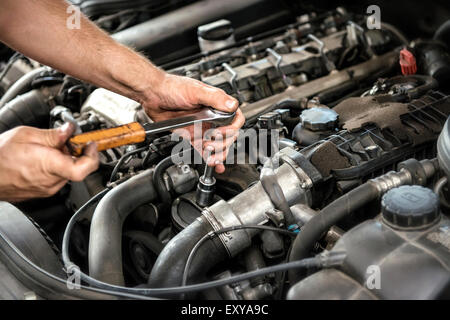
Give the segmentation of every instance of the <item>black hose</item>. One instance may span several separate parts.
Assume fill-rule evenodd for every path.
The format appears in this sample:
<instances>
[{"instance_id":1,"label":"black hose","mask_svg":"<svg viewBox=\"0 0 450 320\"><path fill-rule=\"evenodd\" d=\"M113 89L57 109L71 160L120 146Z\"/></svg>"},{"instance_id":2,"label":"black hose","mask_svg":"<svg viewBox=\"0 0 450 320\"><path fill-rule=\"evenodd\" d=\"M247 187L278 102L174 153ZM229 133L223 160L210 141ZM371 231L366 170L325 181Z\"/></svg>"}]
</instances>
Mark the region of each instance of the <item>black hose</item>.
<instances>
[{"instance_id":1,"label":"black hose","mask_svg":"<svg viewBox=\"0 0 450 320\"><path fill-rule=\"evenodd\" d=\"M36 89L17 97L0 109L0 134L15 127L23 125L36 127L47 128L50 121L50 107L48 103L49 98L53 95L53 90L49 88L44 88L40 89Z\"/></svg>"},{"instance_id":2,"label":"black hose","mask_svg":"<svg viewBox=\"0 0 450 320\"><path fill-rule=\"evenodd\" d=\"M385 22L381 22L381 28L389 31L397 37L397 38L403 45L407 46L409 45L409 41L407 37L403 34L403 32L396 27L390 24Z\"/></svg>"},{"instance_id":3,"label":"black hose","mask_svg":"<svg viewBox=\"0 0 450 320\"><path fill-rule=\"evenodd\" d=\"M0 100L0 110L9 102L15 98L20 94L24 93L31 89L31 84L34 79L42 72L49 69L46 67L43 67L32 70L24 75L13 84L5 93Z\"/></svg>"},{"instance_id":4,"label":"black hose","mask_svg":"<svg viewBox=\"0 0 450 320\"><path fill-rule=\"evenodd\" d=\"M152 183L153 170L149 169L129 179L110 191L99 203L93 215L91 225L89 244L89 268L90 274L95 278L105 282L120 285L124 285L124 281L122 265L122 232L123 222L130 213L141 205L148 203L154 200L157 196Z\"/></svg>"},{"instance_id":5,"label":"black hose","mask_svg":"<svg viewBox=\"0 0 450 320\"><path fill-rule=\"evenodd\" d=\"M149 278L149 286L153 288L175 287L181 285L184 271L190 253L197 243L206 235L213 230L210 224L204 217L200 217L182 231L171 240L169 245L166 245L156 261ZM194 282L200 282L211 268L228 257L227 251L218 237L205 242L197 251L189 269L188 278Z\"/></svg>"},{"instance_id":6,"label":"black hose","mask_svg":"<svg viewBox=\"0 0 450 320\"><path fill-rule=\"evenodd\" d=\"M271 107L272 110L277 109L289 109L301 111L303 108L300 101L295 99L291 99L287 98L289 99L284 99L278 102Z\"/></svg>"},{"instance_id":7,"label":"black hose","mask_svg":"<svg viewBox=\"0 0 450 320\"><path fill-rule=\"evenodd\" d=\"M379 192L375 185L371 183L366 183L354 189L348 193L337 199L324 208L316 215L312 218L302 227L300 232L294 240L289 258L289 261L293 261L300 260L308 256L313 248L317 240L335 224L348 215L379 196ZM292 285L299 281L304 273L294 270L288 272L290 284Z\"/></svg>"},{"instance_id":8,"label":"black hose","mask_svg":"<svg viewBox=\"0 0 450 320\"><path fill-rule=\"evenodd\" d=\"M160 254L164 247L164 245L157 237L150 233L142 231L137 230L135 231L129 231L124 234L124 236L132 240L135 240L141 243L148 249L153 253L156 255Z\"/></svg>"},{"instance_id":9,"label":"black hose","mask_svg":"<svg viewBox=\"0 0 450 320\"><path fill-rule=\"evenodd\" d=\"M447 45L450 45L450 20L447 20L438 28L434 34L433 39L441 41Z\"/></svg>"},{"instance_id":10,"label":"black hose","mask_svg":"<svg viewBox=\"0 0 450 320\"><path fill-rule=\"evenodd\" d=\"M139 153L144 151L148 149L148 146L146 146L131 151L122 155L118 162L117 163L114 167L109 180L109 183L112 183L114 180L118 172L121 168L124 162L131 156ZM149 153L151 152L150 150Z\"/></svg>"}]
</instances>

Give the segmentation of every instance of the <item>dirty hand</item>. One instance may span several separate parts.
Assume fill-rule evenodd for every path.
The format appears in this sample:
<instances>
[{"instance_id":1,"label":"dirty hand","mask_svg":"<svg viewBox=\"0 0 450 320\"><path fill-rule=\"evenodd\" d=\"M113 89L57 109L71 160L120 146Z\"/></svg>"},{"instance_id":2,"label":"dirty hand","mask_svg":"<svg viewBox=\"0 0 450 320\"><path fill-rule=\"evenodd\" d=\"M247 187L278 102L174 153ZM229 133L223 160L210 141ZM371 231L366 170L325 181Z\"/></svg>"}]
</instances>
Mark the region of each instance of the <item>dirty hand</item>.
<instances>
[{"instance_id":1,"label":"dirty hand","mask_svg":"<svg viewBox=\"0 0 450 320\"><path fill-rule=\"evenodd\" d=\"M95 144L91 144L86 148L82 157L76 158L69 155L65 149L65 143L74 131L73 125L68 123L57 129L45 130L22 126L0 134L0 200L16 202L34 198L39 198L52 196L70 180L75 181L81 181L89 174L98 168L98 152Z\"/></svg>"},{"instance_id":2,"label":"dirty hand","mask_svg":"<svg viewBox=\"0 0 450 320\"><path fill-rule=\"evenodd\" d=\"M230 147L236 139L240 129L246 120L238 106L238 101L234 98L228 95L223 90L208 85L202 82L187 77L165 74L164 79L157 88L152 90L151 96L143 105L149 116L155 121L159 121L182 116L198 109L202 106L209 106L218 110L226 112L237 112L232 124L214 129L212 136L213 140L209 140L202 136L194 136L193 126L180 130L174 130L186 139L189 139L194 148L206 159L207 155L212 154L207 160L208 165L215 166L216 172L221 173L225 170L223 163L228 153ZM203 132L209 127L203 125Z\"/></svg>"}]
</instances>

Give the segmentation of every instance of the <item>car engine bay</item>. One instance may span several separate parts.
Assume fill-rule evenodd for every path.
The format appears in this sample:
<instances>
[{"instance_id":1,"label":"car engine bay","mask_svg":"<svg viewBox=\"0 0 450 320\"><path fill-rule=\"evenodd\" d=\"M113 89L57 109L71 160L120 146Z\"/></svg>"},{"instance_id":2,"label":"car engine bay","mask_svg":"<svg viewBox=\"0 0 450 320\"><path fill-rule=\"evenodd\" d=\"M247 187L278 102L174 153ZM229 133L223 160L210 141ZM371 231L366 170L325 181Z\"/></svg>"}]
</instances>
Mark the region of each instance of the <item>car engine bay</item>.
<instances>
[{"instance_id":1,"label":"car engine bay","mask_svg":"<svg viewBox=\"0 0 450 320\"><path fill-rule=\"evenodd\" d=\"M246 121L223 174L213 174L204 163L193 163L191 157L174 157L174 147L190 151L189 143L171 133L158 134L150 141L100 151L100 168L81 182L70 182L53 197L13 203L0 202L0 299L21 299L31 291L40 299L158 298L216 300L415 299L450 299L450 86L450 29L448 4L437 3L431 10L441 11L443 18L427 29L417 25L409 30L383 19L396 14L390 6L382 7L382 18L378 25L364 3L339 6L313 2L248 0L213 1L71 1L118 41L145 53L155 64L172 74L194 78L221 89L238 100ZM0 47L0 133L22 125L44 128L58 128L68 121L76 125L79 134L135 122L152 123L140 103L51 69L5 47ZM81 290L68 290L65 281L79 275Z\"/></svg>"}]
</instances>

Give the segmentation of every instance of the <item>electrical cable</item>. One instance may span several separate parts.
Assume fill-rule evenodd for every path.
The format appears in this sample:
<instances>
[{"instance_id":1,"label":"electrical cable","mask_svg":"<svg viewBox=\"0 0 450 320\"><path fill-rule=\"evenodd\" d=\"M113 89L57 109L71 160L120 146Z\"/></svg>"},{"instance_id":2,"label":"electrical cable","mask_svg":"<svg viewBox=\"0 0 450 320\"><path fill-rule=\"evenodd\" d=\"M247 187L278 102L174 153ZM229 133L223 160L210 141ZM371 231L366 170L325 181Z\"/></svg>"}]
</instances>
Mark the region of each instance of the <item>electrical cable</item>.
<instances>
[{"instance_id":1,"label":"electrical cable","mask_svg":"<svg viewBox=\"0 0 450 320\"><path fill-rule=\"evenodd\" d=\"M23 57L23 55L17 52L15 54L11 56L1 74L0 75L0 81L4 80L3 79L9 71L12 66L14 63L14 62Z\"/></svg>"},{"instance_id":2,"label":"electrical cable","mask_svg":"<svg viewBox=\"0 0 450 320\"><path fill-rule=\"evenodd\" d=\"M191 251L189 255L183 272L182 285L184 287L187 283L188 273L195 254L200 247L205 242L209 239L220 234L232 231L246 229L255 229L272 231L280 233L294 237L296 237L297 233L283 229L268 226L250 225L242 225L240 226L235 226L221 229L217 231L212 231L207 234L200 239L196 244Z\"/></svg>"},{"instance_id":3,"label":"electrical cable","mask_svg":"<svg viewBox=\"0 0 450 320\"><path fill-rule=\"evenodd\" d=\"M131 156L135 154L137 154L144 151L148 149L148 146L145 146L131 151L123 155L119 160L115 166L111 174L109 181L109 183L112 183L113 182L116 175L117 175L118 171L125 161L127 159Z\"/></svg>"},{"instance_id":4,"label":"electrical cable","mask_svg":"<svg viewBox=\"0 0 450 320\"><path fill-rule=\"evenodd\" d=\"M46 277L63 284L66 286L67 284L67 280L58 277L52 274L38 266L22 253L5 235L0 232L0 238L4 243L7 246L24 262L35 271ZM80 285L79 289L120 297L131 299L149 299L141 295L134 295L129 293L123 292L119 292L112 290L98 288L88 287ZM77 212L80 214L82 213L97 201L103 197L110 189L105 189L93 197L80 208ZM1 246L3 252L5 248Z\"/></svg>"},{"instance_id":5,"label":"electrical cable","mask_svg":"<svg viewBox=\"0 0 450 320\"><path fill-rule=\"evenodd\" d=\"M251 225L243 225L239 226L234 226L226 228L221 229L217 231L212 231L207 234L200 239L195 245L191 251L186 262L185 268L184 268L181 286L187 286L188 274L189 270L196 252L201 246L204 243L211 238L220 234L232 231L246 229L255 229L272 231L295 237L296 233L287 230L274 227L267 226ZM184 293L181 297L181 299L184 299Z\"/></svg>"},{"instance_id":6,"label":"electrical cable","mask_svg":"<svg viewBox=\"0 0 450 320\"><path fill-rule=\"evenodd\" d=\"M0 239L4 242L2 245L8 246L19 258L37 272L44 276L60 283L67 287L67 280L58 277L54 275L43 269L30 260L3 234L0 231ZM126 298L131 299L149 299L150 297L139 295L135 295L128 293L109 290L92 287L87 287L83 285L79 285L79 289L85 290L93 292L105 294L113 296ZM4 247L1 247L0 251L4 252Z\"/></svg>"},{"instance_id":7,"label":"electrical cable","mask_svg":"<svg viewBox=\"0 0 450 320\"><path fill-rule=\"evenodd\" d=\"M88 209L94 204L106 195L112 188L108 187L100 192L90 199L76 211L67 224L65 232L63 236L62 249L62 258L64 262L69 260L69 250L68 250L70 239L71 232L75 224L80 216Z\"/></svg>"},{"instance_id":8,"label":"electrical cable","mask_svg":"<svg viewBox=\"0 0 450 320\"><path fill-rule=\"evenodd\" d=\"M102 289L137 295L150 296L156 297L158 296L182 294L192 292L201 291L226 285L279 271L288 270L294 268L326 267L333 266L342 262L343 258L339 255L330 252L329 258L322 254L315 257L273 266L242 274L223 279L191 285L177 287L161 288L129 288L108 284L95 279L79 270L80 279L93 286ZM75 213L70 220L66 228L63 239L62 250L62 258L67 270L77 266L69 259L69 242L71 231L79 216L91 205L107 193L110 189L105 189L90 200ZM256 226L240 226L232 227L235 231L238 228L251 228L268 229L272 230L271 227L254 225ZM286 230L282 230L283 233L292 234Z\"/></svg>"}]
</instances>

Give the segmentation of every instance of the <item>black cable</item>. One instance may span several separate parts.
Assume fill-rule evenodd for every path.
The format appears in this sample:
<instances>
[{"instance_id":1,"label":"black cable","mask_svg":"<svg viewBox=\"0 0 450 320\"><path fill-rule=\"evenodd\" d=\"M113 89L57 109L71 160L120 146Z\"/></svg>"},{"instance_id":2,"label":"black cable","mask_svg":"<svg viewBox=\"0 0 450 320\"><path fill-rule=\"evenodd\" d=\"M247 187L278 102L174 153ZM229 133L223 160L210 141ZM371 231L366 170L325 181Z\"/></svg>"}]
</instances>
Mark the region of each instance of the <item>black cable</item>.
<instances>
[{"instance_id":1,"label":"black cable","mask_svg":"<svg viewBox=\"0 0 450 320\"><path fill-rule=\"evenodd\" d=\"M158 158L159 152L155 151L152 151L152 147L150 145L150 148L146 155L144 157L142 161L142 166L143 168L147 168L147 164L148 164L150 160L154 160ZM149 158L153 157L153 159L151 159ZM154 162L150 162L152 163Z\"/></svg>"},{"instance_id":2,"label":"black cable","mask_svg":"<svg viewBox=\"0 0 450 320\"><path fill-rule=\"evenodd\" d=\"M279 271L288 270L294 268L326 267L333 266L343 261L342 257L330 252L330 257L326 257L322 254L315 257L269 267L223 279L197 284L178 287L160 288L130 288L113 285L97 280L83 273L70 259L69 254L69 243L70 235L74 225L81 214L96 201L105 195L110 189L105 189L90 200L75 213L70 220L66 228L63 239L62 250L62 258L65 265L66 269L77 267L79 271L80 279L90 285L101 289L114 291L136 295L149 296L175 295L204 290L230 284ZM263 229L272 228L267 226L252 226L256 228ZM281 231L287 234L291 234L288 230ZM232 230L238 228L243 228L244 226L236 226ZM245 226L248 229L250 226Z\"/></svg>"},{"instance_id":3,"label":"black cable","mask_svg":"<svg viewBox=\"0 0 450 320\"><path fill-rule=\"evenodd\" d=\"M117 175L118 171L125 161L127 159L131 156L138 153L142 152L148 149L148 146L145 146L131 151L123 155L119 160L115 166L111 174L109 181L109 183L112 183L113 182L116 175Z\"/></svg>"},{"instance_id":4,"label":"black cable","mask_svg":"<svg viewBox=\"0 0 450 320\"><path fill-rule=\"evenodd\" d=\"M5 67L0 75L0 81L4 80L3 79L6 75L14 63L14 62L23 57L23 55L17 52L8 60L8 61Z\"/></svg>"},{"instance_id":5,"label":"black cable","mask_svg":"<svg viewBox=\"0 0 450 320\"><path fill-rule=\"evenodd\" d=\"M67 286L67 280L58 277L54 275L43 269L30 260L10 241L10 239L0 232L0 239L4 242L1 247L0 251L3 251L6 246L10 248L21 260L35 271L48 278ZM80 289L93 292L105 294L113 296L126 298L131 299L146 299L150 298L140 295L135 295L127 293L92 287L87 287L80 284Z\"/></svg>"},{"instance_id":6,"label":"black cable","mask_svg":"<svg viewBox=\"0 0 450 320\"><path fill-rule=\"evenodd\" d=\"M65 232L63 236L62 249L62 258L64 262L70 260L69 255L69 249L68 251L69 245L71 232L75 224L80 216L88 209L94 204L106 195L112 188L106 188L100 192L90 199L76 211L67 224Z\"/></svg>"},{"instance_id":7,"label":"black cable","mask_svg":"<svg viewBox=\"0 0 450 320\"><path fill-rule=\"evenodd\" d=\"M0 237L5 243L8 246L13 250L15 254L33 269L46 277L61 283L67 284L67 280L58 277L52 274L38 266L22 253L4 234L0 233ZM81 285L80 289L101 293L108 294L114 296L123 297L131 299L140 299L147 298L140 295L135 295L127 293L108 290L109 289L94 288L88 287ZM92 205L98 200L104 196L110 189L105 189L96 195L87 202L77 211L78 215L82 213Z\"/></svg>"},{"instance_id":8,"label":"black cable","mask_svg":"<svg viewBox=\"0 0 450 320\"><path fill-rule=\"evenodd\" d=\"M220 234L232 231L246 229L252 229L267 230L277 232L294 237L298 234L284 229L274 227L258 225L241 225L239 226L235 226L222 229L216 231L212 231L201 238L196 244L191 251L188 257L183 273L182 284L180 285L185 286L187 283L188 273L194 257L196 252L201 246L205 242L209 239Z\"/></svg>"},{"instance_id":9,"label":"black cable","mask_svg":"<svg viewBox=\"0 0 450 320\"><path fill-rule=\"evenodd\" d=\"M286 271L283 271L278 282L279 284L278 291L275 300L281 300L281 299L284 289L286 281L286 277L287 273ZM286 259L285 259L284 263L289 262L289 258L291 249L293 247L289 247L288 251L286 255Z\"/></svg>"}]
</instances>

